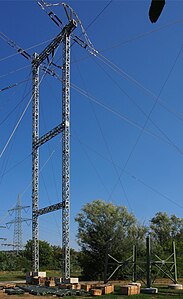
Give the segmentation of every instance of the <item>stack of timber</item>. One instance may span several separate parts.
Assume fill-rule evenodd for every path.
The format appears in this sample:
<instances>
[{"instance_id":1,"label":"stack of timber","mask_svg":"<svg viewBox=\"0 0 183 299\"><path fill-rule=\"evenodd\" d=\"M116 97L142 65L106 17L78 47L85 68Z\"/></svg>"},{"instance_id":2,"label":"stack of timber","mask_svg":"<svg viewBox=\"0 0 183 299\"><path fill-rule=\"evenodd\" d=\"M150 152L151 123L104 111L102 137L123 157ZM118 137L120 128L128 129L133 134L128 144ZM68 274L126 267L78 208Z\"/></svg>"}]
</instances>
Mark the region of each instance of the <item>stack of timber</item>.
<instances>
[{"instance_id":1,"label":"stack of timber","mask_svg":"<svg viewBox=\"0 0 183 299\"><path fill-rule=\"evenodd\" d=\"M114 285L110 284L106 284L108 285L100 285L99 287L102 291L102 293L103 295L110 294L114 292Z\"/></svg>"},{"instance_id":2,"label":"stack of timber","mask_svg":"<svg viewBox=\"0 0 183 299\"><path fill-rule=\"evenodd\" d=\"M15 287L17 285L9 283L4 283L6 284L1 284L0 287L1 290L6 289L10 289Z\"/></svg>"},{"instance_id":3,"label":"stack of timber","mask_svg":"<svg viewBox=\"0 0 183 299\"><path fill-rule=\"evenodd\" d=\"M139 282L134 282L127 284L129 285L133 285L138 287L138 294L140 294L141 288L141 283Z\"/></svg>"},{"instance_id":4,"label":"stack of timber","mask_svg":"<svg viewBox=\"0 0 183 299\"><path fill-rule=\"evenodd\" d=\"M124 295L129 295L127 296L133 295L140 294L140 287L137 285L123 285L120 289L120 293Z\"/></svg>"},{"instance_id":5,"label":"stack of timber","mask_svg":"<svg viewBox=\"0 0 183 299\"><path fill-rule=\"evenodd\" d=\"M46 277L32 277L32 285L37 285L44 286L45 285Z\"/></svg>"},{"instance_id":6,"label":"stack of timber","mask_svg":"<svg viewBox=\"0 0 183 299\"><path fill-rule=\"evenodd\" d=\"M86 290L84 291L89 292L92 288L92 284L81 284L81 289Z\"/></svg>"},{"instance_id":7,"label":"stack of timber","mask_svg":"<svg viewBox=\"0 0 183 299\"><path fill-rule=\"evenodd\" d=\"M102 295L102 290L100 289L91 289L91 295L95 296L99 296Z\"/></svg>"},{"instance_id":8,"label":"stack of timber","mask_svg":"<svg viewBox=\"0 0 183 299\"><path fill-rule=\"evenodd\" d=\"M55 287L55 279L52 277L46 277L45 284L45 286L51 287Z\"/></svg>"},{"instance_id":9,"label":"stack of timber","mask_svg":"<svg viewBox=\"0 0 183 299\"><path fill-rule=\"evenodd\" d=\"M81 288L81 284L77 283L72 283L74 284L68 283L70 284L60 283L62 284L58 284L58 287L61 289L65 289L80 290Z\"/></svg>"},{"instance_id":10,"label":"stack of timber","mask_svg":"<svg viewBox=\"0 0 183 299\"><path fill-rule=\"evenodd\" d=\"M90 290L91 294L95 296L110 294L114 292L114 285L110 284L102 284L100 285L92 285ZM99 292L96 291L98 290Z\"/></svg>"}]
</instances>

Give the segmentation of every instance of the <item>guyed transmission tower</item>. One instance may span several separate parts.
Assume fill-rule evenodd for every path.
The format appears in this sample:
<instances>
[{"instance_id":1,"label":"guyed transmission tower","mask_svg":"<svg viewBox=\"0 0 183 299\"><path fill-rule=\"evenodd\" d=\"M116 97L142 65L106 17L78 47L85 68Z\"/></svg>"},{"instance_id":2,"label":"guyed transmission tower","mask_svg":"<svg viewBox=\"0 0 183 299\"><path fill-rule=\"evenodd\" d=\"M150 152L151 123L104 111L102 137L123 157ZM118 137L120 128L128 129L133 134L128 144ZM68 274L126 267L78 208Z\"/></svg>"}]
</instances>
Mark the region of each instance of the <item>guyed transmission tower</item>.
<instances>
[{"instance_id":1,"label":"guyed transmission tower","mask_svg":"<svg viewBox=\"0 0 183 299\"><path fill-rule=\"evenodd\" d=\"M40 54L34 53L33 57L14 42L2 33L0 33L0 37L25 58L32 62L32 67L32 271L37 272L39 271L39 226L38 219L41 215L61 209L62 209L62 240L63 262L63 280L70 278L70 37L83 48L88 50L90 54L95 55L98 53L94 48L86 33L86 32L78 16L70 6L64 3L50 4L45 3L44 0L36 1L43 10L61 30L61 31ZM62 133L62 199L60 202L44 208L39 209L39 147L60 133ZM59 66L62 70L62 122L57 126L42 136L39 136L39 86L41 82L39 79L39 70L41 69L46 73L58 79L60 79L55 70L50 69L51 64L57 67L53 62L54 52L61 43L63 44L62 59L62 67ZM49 6L60 6L64 8L68 22L65 26L55 13L50 10ZM84 37L84 41L79 37L71 33L79 25ZM45 59L49 63L45 64Z\"/></svg>"}]
</instances>

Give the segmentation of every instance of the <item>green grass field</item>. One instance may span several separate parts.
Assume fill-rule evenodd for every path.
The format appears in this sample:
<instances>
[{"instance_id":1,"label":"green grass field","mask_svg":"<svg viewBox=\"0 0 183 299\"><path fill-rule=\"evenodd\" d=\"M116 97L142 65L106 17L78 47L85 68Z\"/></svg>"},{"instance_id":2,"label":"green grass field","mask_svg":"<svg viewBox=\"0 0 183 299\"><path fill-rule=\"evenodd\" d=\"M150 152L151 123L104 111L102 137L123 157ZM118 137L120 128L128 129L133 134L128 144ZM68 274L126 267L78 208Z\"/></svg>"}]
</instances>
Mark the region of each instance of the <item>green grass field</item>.
<instances>
[{"instance_id":1,"label":"green grass field","mask_svg":"<svg viewBox=\"0 0 183 299\"><path fill-rule=\"evenodd\" d=\"M21 271L0 271L0 282L7 281L14 281L25 280L25 274Z\"/></svg>"}]
</instances>

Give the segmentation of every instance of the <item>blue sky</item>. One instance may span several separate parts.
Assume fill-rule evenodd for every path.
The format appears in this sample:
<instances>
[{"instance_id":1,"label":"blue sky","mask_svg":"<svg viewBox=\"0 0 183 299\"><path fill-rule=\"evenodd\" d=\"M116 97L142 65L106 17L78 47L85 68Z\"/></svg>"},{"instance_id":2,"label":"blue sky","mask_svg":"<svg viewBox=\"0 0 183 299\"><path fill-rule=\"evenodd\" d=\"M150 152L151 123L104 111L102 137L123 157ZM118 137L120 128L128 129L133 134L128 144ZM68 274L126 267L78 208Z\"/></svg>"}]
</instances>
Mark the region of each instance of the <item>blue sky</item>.
<instances>
[{"instance_id":1,"label":"blue sky","mask_svg":"<svg viewBox=\"0 0 183 299\"><path fill-rule=\"evenodd\" d=\"M71 81L72 85L71 94L71 246L77 249L76 240L77 225L73 220L83 205L96 199L101 199L126 206L130 212L133 212L139 221L148 225L150 219L159 211L166 211L169 215L174 214L178 217L182 217L183 205L182 201L183 193L182 187L183 175L183 94L182 90L183 56L183 37L182 33L183 23L183 1L167 1L161 16L155 25L148 20L148 12L151 1L112 1L69 1L68 3L78 15L86 31L98 54L93 56L85 49L74 43L71 49ZM0 159L0 197L1 201L0 216L1 226L14 218L7 215L7 210L15 206L18 195L20 193L22 205L31 205L31 104L6 149ZM31 63L0 39L0 89L25 80L22 84L0 93L0 155L3 150L31 96ZM59 33L59 29L34 1L1 1L0 17L1 31L20 46L31 54L35 52L40 53L50 41ZM61 135L40 148L40 208L58 202L61 197ZM45 75L40 86L40 136L61 122L61 83L55 78ZM40 239L57 245L61 245L61 211L40 217ZM12 244L13 234L13 225L9 230L1 229L1 237L7 237L7 242ZM31 226L23 224L23 242L31 238ZM63 22L68 23L62 7L52 8ZM61 46L54 57L57 64L61 64ZM31 218L31 209L26 213L22 213L23 218ZM81 32L79 25L74 33L80 37ZM60 76L60 69L56 71Z\"/></svg>"}]
</instances>

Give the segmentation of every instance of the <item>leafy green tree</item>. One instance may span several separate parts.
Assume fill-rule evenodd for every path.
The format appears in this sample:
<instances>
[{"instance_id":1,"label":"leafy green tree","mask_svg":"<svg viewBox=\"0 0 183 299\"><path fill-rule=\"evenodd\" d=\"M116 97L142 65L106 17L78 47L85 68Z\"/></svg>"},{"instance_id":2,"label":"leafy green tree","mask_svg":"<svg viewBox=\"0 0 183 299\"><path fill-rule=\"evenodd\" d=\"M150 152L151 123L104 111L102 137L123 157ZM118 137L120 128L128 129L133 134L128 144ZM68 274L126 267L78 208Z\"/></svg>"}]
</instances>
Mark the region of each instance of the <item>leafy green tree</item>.
<instances>
[{"instance_id":1,"label":"leafy green tree","mask_svg":"<svg viewBox=\"0 0 183 299\"><path fill-rule=\"evenodd\" d=\"M79 262L79 253L75 250L71 248L70 251L70 258L71 266L70 264L71 270L71 272L72 276L76 276L76 277L80 276L81 272L81 268Z\"/></svg>"},{"instance_id":2,"label":"leafy green tree","mask_svg":"<svg viewBox=\"0 0 183 299\"><path fill-rule=\"evenodd\" d=\"M40 268L43 270L48 269L51 267L53 260L53 253L51 245L48 242L39 240L39 252ZM32 259L32 240L29 240L25 246L24 255L27 259L27 260L31 261Z\"/></svg>"},{"instance_id":3,"label":"leafy green tree","mask_svg":"<svg viewBox=\"0 0 183 299\"><path fill-rule=\"evenodd\" d=\"M63 258L62 254L62 250L60 246L53 245L51 246L52 248L52 264L51 269L57 270L61 270L62 268L62 262Z\"/></svg>"},{"instance_id":4,"label":"leafy green tree","mask_svg":"<svg viewBox=\"0 0 183 299\"><path fill-rule=\"evenodd\" d=\"M169 251L169 247L170 249L172 241L175 241L182 238L183 234L183 218L179 218L174 215L171 215L170 218L166 212L159 212L151 219L150 224L150 226L152 233L151 233L153 240L157 242L161 247L164 251Z\"/></svg>"},{"instance_id":5,"label":"leafy green tree","mask_svg":"<svg viewBox=\"0 0 183 299\"><path fill-rule=\"evenodd\" d=\"M96 200L85 205L75 219L78 223L78 229L77 240L81 250L79 261L84 274L85 279L102 279L104 270L105 259L107 254L108 253L119 260L124 260L130 256L132 252L132 245L134 244L139 245L139 249L143 243L144 246L144 237L147 230L146 227L139 225L134 215L128 212L126 208L122 206L116 206L111 203L107 203L101 200Z\"/></svg>"},{"instance_id":6,"label":"leafy green tree","mask_svg":"<svg viewBox=\"0 0 183 299\"><path fill-rule=\"evenodd\" d=\"M172 241L175 241L176 247L177 263L179 276L183 274L183 222L183 218L179 218L174 215L168 216L169 215L165 212L159 212L151 219L150 223L151 233L152 242L154 250L153 251L157 253L161 258L166 258L170 255L172 254Z\"/></svg>"}]
</instances>

